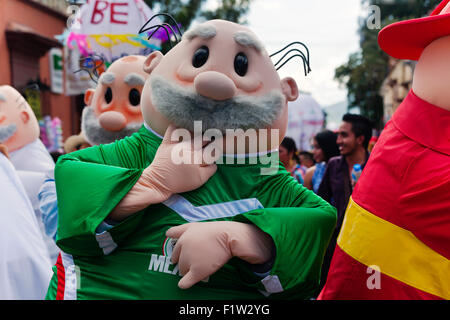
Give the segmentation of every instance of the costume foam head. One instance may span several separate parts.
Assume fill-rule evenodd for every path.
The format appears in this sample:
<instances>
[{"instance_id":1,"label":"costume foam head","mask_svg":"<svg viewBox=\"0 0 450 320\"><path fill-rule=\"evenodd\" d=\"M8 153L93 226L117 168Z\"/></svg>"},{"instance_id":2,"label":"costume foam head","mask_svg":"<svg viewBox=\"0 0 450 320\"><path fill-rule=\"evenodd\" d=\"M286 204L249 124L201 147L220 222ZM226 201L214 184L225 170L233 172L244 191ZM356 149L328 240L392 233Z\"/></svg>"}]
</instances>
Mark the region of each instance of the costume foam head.
<instances>
[{"instance_id":1,"label":"costume foam head","mask_svg":"<svg viewBox=\"0 0 450 320\"><path fill-rule=\"evenodd\" d=\"M0 87L0 143L6 144L10 153L17 150L39 138L40 131L38 121L32 109L25 99L17 90L10 86L6 85Z\"/></svg>"},{"instance_id":2,"label":"costume foam head","mask_svg":"<svg viewBox=\"0 0 450 320\"><path fill-rule=\"evenodd\" d=\"M388 26L381 31L379 35L379 42L380 46L385 52L394 57L400 59L406 59L418 61L414 71L413 84L412 88L415 94L424 100L432 104L445 109L450 110L450 71L450 0L444 0L440 4L428 17L403 21Z\"/></svg>"},{"instance_id":3,"label":"costume foam head","mask_svg":"<svg viewBox=\"0 0 450 320\"><path fill-rule=\"evenodd\" d=\"M142 108L144 119L153 130L162 135L171 122L178 127L194 131L194 121L201 121L202 132L213 128L225 134L226 130L271 129L279 129L278 140L266 144L268 149L277 148L285 134L288 120L287 105L288 101L294 101L298 96L297 83L290 77L281 80L269 56L261 42L249 28L238 24L222 20L211 20L192 28L183 35L182 40L165 55L157 51L150 54L144 64L144 70L150 74L143 91Z\"/></svg>"},{"instance_id":4,"label":"costume foam head","mask_svg":"<svg viewBox=\"0 0 450 320\"><path fill-rule=\"evenodd\" d=\"M144 56L131 55L119 59L112 63L109 67L100 77L96 89L90 89L85 92L85 102L87 106L84 108L82 118L82 130L86 139L91 145L95 145L114 142L116 140L126 137L139 130L143 122L141 110L141 96L143 87L148 75L143 69L143 64L145 60Z\"/></svg>"},{"instance_id":5,"label":"costume foam head","mask_svg":"<svg viewBox=\"0 0 450 320\"><path fill-rule=\"evenodd\" d=\"M425 48L416 66L413 79L413 91L424 100L434 105L450 111L450 82L450 62L449 58L450 54L450 35L445 37L437 39Z\"/></svg>"}]
</instances>

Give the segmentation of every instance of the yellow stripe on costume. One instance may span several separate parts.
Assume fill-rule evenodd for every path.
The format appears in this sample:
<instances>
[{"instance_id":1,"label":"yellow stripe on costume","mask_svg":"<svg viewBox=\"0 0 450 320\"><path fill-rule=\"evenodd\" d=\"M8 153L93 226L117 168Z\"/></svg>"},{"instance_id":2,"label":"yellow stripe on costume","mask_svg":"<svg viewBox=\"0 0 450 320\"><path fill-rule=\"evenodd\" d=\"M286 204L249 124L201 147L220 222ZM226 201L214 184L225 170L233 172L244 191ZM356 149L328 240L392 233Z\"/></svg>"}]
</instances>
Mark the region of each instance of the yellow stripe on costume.
<instances>
[{"instance_id":1,"label":"yellow stripe on costume","mask_svg":"<svg viewBox=\"0 0 450 320\"><path fill-rule=\"evenodd\" d=\"M367 266L375 265L379 267L382 273L415 288L445 299L450 300L450 261L443 256L433 250L418 239L411 232L380 218L359 206L350 198L340 234L337 242L340 248L354 259Z\"/></svg>"}]
</instances>

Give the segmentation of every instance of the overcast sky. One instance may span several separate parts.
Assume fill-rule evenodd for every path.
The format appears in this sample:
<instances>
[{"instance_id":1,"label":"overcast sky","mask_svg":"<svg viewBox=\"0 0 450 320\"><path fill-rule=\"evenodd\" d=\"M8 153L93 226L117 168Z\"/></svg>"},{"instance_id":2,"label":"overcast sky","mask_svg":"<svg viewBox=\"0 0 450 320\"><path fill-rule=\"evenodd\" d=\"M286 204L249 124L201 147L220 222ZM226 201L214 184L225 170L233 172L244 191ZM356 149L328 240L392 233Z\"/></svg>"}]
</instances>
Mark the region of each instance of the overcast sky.
<instances>
[{"instance_id":1,"label":"overcast sky","mask_svg":"<svg viewBox=\"0 0 450 320\"><path fill-rule=\"evenodd\" d=\"M278 71L281 77L291 76L296 80L301 90L310 92L319 103L323 107L346 100L346 90L340 87L334 79L334 71L336 67L346 62L349 55L359 49L358 18L364 15L360 0L347 0L343 1L331 0L312 1L308 0L253 0L248 17L249 27L259 36L266 46L268 52L273 53L294 41L304 42L309 48L311 56L311 67L312 71L306 78L304 75L302 61L298 58L294 58Z\"/></svg>"}]
</instances>

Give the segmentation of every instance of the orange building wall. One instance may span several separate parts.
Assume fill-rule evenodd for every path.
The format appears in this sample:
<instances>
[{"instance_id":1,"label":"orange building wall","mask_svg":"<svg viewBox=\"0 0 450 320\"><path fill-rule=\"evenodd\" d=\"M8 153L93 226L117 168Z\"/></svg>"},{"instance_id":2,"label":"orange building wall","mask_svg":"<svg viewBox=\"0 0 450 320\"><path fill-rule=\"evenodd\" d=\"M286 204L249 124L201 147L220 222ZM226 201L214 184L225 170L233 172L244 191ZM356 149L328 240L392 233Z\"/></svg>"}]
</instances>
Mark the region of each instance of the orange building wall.
<instances>
[{"instance_id":1,"label":"orange building wall","mask_svg":"<svg viewBox=\"0 0 450 320\"><path fill-rule=\"evenodd\" d=\"M26 0L0 0L0 84L11 84L10 56L7 45L5 31L9 22L15 22L30 27L40 34L47 37L55 40L54 36L62 34L66 25L66 18L59 14L53 13L48 9L43 8ZM75 133L72 124L72 114L71 97L52 93L50 97L50 115L53 117L59 117L62 122L63 138L65 139ZM50 85L50 74L48 53L40 59L40 77L42 82Z\"/></svg>"},{"instance_id":2,"label":"orange building wall","mask_svg":"<svg viewBox=\"0 0 450 320\"><path fill-rule=\"evenodd\" d=\"M0 1L0 84L10 84L11 75L10 72L10 59L6 40L6 36L4 31L6 28L7 23L6 18L7 13L6 9L6 5L9 0Z\"/></svg>"}]
</instances>

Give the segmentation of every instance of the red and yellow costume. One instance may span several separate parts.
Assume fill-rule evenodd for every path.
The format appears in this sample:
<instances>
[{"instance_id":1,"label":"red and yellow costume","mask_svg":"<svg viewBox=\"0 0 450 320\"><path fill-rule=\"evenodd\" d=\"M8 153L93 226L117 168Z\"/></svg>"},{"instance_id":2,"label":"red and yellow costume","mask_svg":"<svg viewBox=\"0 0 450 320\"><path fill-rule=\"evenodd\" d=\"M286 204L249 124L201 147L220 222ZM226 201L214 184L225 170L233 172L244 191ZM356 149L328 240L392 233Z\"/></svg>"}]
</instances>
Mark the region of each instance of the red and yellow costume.
<instances>
[{"instance_id":1,"label":"red and yellow costume","mask_svg":"<svg viewBox=\"0 0 450 320\"><path fill-rule=\"evenodd\" d=\"M326 284L318 299L450 299L450 111L433 105L421 99L411 90L392 118L387 124L376 145L349 202L330 268ZM450 36L450 13L437 16L444 7L448 8L450 1L446 0L434 11L431 17L413 20L412 26L422 28L423 34L429 37L430 33L423 29L430 19L441 26L439 30ZM404 20L390 29L380 32L380 45L384 49L392 35L404 29L407 24ZM398 58L402 58L401 47L398 46L388 53L396 52ZM416 57L410 59L419 58L420 51L408 51ZM371 281L379 276L378 281L376 285ZM424 42L420 46L426 47L429 43Z\"/></svg>"}]
</instances>

